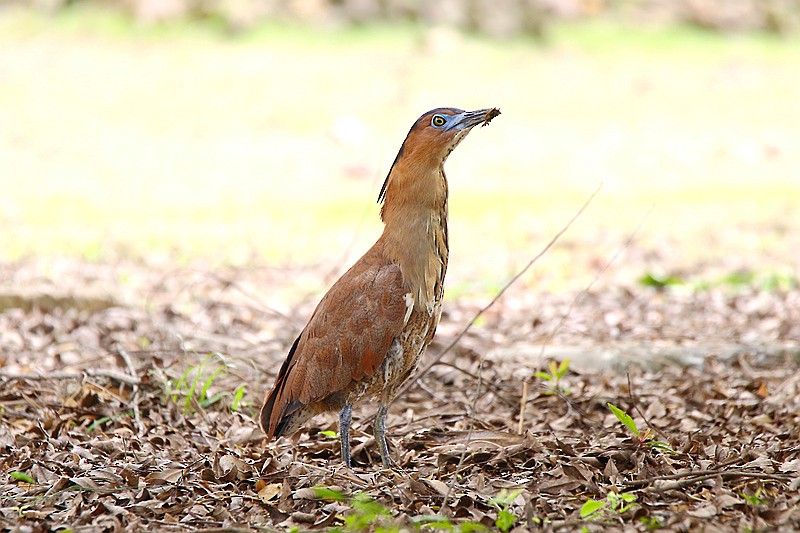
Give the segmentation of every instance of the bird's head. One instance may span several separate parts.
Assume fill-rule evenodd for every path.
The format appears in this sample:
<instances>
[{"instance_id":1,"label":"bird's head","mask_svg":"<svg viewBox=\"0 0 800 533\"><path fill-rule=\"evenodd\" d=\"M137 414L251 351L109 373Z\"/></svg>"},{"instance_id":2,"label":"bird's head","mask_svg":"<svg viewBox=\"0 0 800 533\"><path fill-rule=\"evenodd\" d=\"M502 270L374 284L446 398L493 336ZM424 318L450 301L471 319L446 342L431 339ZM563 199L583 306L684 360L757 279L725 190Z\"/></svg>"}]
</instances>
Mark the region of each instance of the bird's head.
<instances>
[{"instance_id":1,"label":"bird's head","mask_svg":"<svg viewBox=\"0 0 800 533\"><path fill-rule=\"evenodd\" d=\"M499 114L499 109L484 109L472 111L465 111L453 108L438 108L423 114L414 124L410 130L403 145L403 150L414 154L418 157L438 163L443 163L449 154L466 136L472 128L478 125L486 124Z\"/></svg>"},{"instance_id":2,"label":"bird's head","mask_svg":"<svg viewBox=\"0 0 800 533\"><path fill-rule=\"evenodd\" d=\"M394 161L379 195L379 202L385 199L387 185L394 170L415 173L428 170L438 171L448 156L475 126L487 124L501 112L495 108L466 111L455 108L437 108L421 115L413 124Z\"/></svg>"}]
</instances>

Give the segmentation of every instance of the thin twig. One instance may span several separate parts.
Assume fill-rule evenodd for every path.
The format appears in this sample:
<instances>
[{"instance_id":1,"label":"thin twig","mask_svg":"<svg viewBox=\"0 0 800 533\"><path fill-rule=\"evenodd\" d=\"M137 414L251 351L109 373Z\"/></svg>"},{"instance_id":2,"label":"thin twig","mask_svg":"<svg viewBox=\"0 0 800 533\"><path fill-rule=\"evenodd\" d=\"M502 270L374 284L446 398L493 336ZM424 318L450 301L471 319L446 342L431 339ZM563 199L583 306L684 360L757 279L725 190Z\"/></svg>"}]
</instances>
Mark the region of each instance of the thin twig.
<instances>
[{"instance_id":1,"label":"thin twig","mask_svg":"<svg viewBox=\"0 0 800 533\"><path fill-rule=\"evenodd\" d=\"M497 398L510 406L515 407L516 403L506 398L507 392L502 389L501 387L490 382L485 382L484 385L490 390L495 393ZM477 375L472 373L465 369L459 367L452 363L440 361L436 364L438 365L445 366L462 373L467 376L477 381L480 379ZM420 387L424 383L420 377Z\"/></svg>"},{"instance_id":2,"label":"thin twig","mask_svg":"<svg viewBox=\"0 0 800 533\"><path fill-rule=\"evenodd\" d=\"M448 403L448 400L440 396L423 381L425 380L420 379L418 384L420 389L424 392L428 394L431 398L436 400L441 403L445 404Z\"/></svg>"},{"instance_id":3,"label":"thin twig","mask_svg":"<svg viewBox=\"0 0 800 533\"><path fill-rule=\"evenodd\" d=\"M508 281L497 293L489 303L479 310L455 338L423 368L416 373L419 378L424 375L444 357L451 349L455 347L481 316L497 302L513 284L523 276L533 265L537 261L552 247L586 209L602 187L602 182L594 191L575 214L571 218L567 223L547 244L542 250ZM410 387L416 383L416 380L406 382L396 395L398 396L406 392Z\"/></svg>"},{"instance_id":4,"label":"thin twig","mask_svg":"<svg viewBox=\"0 0 800 533\"><path fill-rule=\"evenodd\" d=\"M311 463L302 463L306 467L334 477L349 481L361 487L367 487L371 485L370 483L357 477L343 473L337 470L333 470L328 467L320 467Z\"/></svg>"},{"instance_id":5,"label":"thin twig","mask_svg":"<svg viewBox=\"0 0 800 533\"><path fill-rule=\"evenodd\" d=\"M522 392L520 400L520 411L517 431L518 435L523 433L526 407L529 389L529 383L527 379L524 379L523 382Z\"/></svg>"},{"instance_id":6,"label":"thin twig","mask_svg":"<svg viewBox=\"0 0 800 533\"><path fill-rule=\"evenodd\" d=\"M770 474L759 472L740 471L727 469L727 470L717 468L715 469L699 470L679 472L674 474L655 476L650 478L630 481L622 480L621 484L625 486L636 487L643 487L659 482L666 482L658 487L659 491L670 490L683 487L691 484L720 476L724 478L735 478L739 477L748 478L765 479L781 481L789 481L792 476L777 474ZM665 483L670 481L674 483Z\"/></svg>"},{"instance_id":7,"label":"thin twig","mask_svg":"<svg viewBox=\"0 0 800 533\"><path fill-rule=\"evenodd\" d=\"M478 379L476 387L476 393L467 415L469 418L468 432L464 441L463 448L459 461L454 470L458 471L463 464L467 454L471 440L474 427L474 414L478 400L482 395L481 393L483 360L481 359L478 369ZM441 511L443 515L446 511L449 498L458 477L454 472L449 484L441 506Z\"/></svg>"},{"instance_id":8,"label":"thin twig","mask_svg":"<svg viewBox=\"0 0 800 533\"><path fill-rule=\"evenodd\" d=\"M537 366L541 370L542 361L547 346L551 343L555 336L565 323L577 303L579 303L625 250L629 247L640 230L644 222L653 210L651 209L645 214L631 233L621 247L619 247L608 261L598 270L590 283L573 298L566 311L563 313L558 322L549 335L542 344Z\"/></svg>"},{"instance_id":9,"label":"thin twig","mask_svg":"<svg viewBox=\"0 0 800 533\"><path fill-rule=\"evenodd\" d=\"M658 484L653 483L652 491L656 493L665 492L671 490L678 490L696 483L719 477L723 479L729 479L746 478L763 480L788 481L792 478L787 475L769 474L757 472L747 472L725 471L726 472L712 473L678 480L668 481Z\"/></svg>"},{"instance_id":10,"label":"thin twig","mask_svg":"<svg viewBox=\"0 0 800 533\"><path fill-rule=\"evenodd\" d=\"M117 371L106 369L85 369L81 371L61 371L45 373L23 373L4 371L0 371L0 378L4 378L14 380L20 380L41 381L58 380L82 379L87 376L92 377L103 377L112 379L132 386L142 384L139 379Z\"/></svg>"},{"instance_id":11,"label":"thin twig","mask_svg":"<svg viewBox=\"0 0 800 533\"><path fill-rule=\"evenodd\" d=\"M296 326L297 322L296 318L291 317L268 304L256 295L242 287L238 281L224 277L220 274L210 273L203 273L224 286L223 290L229 287L234 289L260 307L262 311L282 319Z\"/></svg>"},{"instance_id":12,"label":"thin twig","mask_svg":"<svg viewBox=\"0 0 800 533\"><path fill-rule=\"evenodd\" d=\"M647 427L652 430L659 434L663 438L668 439L670 437L657 428L655 428L649 419L639 407L637 398L633 394L633 388L631 383L630 372L626 372L626 375L628 387L628 393L629 399L634 409L641 417L644 421Z\"/></svg>"},{"instance_id":13,"label":"thin twig","mask_svg":"<svg viewBox=\"0 0 800 533\"><path fill-rule=\"evenodd\" d=\"M139 404L139 394L140 392L137 373L130 356L122 346L117 345L117 351L125 362L132 377L136 379L137 383L132 384L132 393L131 402L133 407L134 419L138 431L138 435L141 436L145 434L145 428L142 422Z\"/></svg>"}]
</instances>

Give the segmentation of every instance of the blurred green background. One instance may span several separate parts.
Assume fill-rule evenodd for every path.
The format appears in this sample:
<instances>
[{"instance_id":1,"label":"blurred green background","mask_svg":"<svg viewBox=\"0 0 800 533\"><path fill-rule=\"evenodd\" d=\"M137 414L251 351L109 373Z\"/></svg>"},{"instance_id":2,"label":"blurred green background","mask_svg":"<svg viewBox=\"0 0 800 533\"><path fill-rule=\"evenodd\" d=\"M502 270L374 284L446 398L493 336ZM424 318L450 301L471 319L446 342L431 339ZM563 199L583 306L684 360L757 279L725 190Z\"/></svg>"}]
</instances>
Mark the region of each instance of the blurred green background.
<instances>
[{"instance_id":1,"label":"blurred green background","mask_svg":"<svg viewBox=\"0 0 800 533\"><path fill-rule=\"evenodd\" d=\"M538 252L601 182L601 193L529 282L550 290L584 286L636 230L635 240L609 278L632 281L644 271L693 271L715 265L722 270L782 271L797 278L800 217L800 42L793 3L761 2L733 17L712 7L694 12L647 10L648 2L504 2L516 7L498 20L475 2L444 2L473 8L443 14L347 10L371 2L146 2L20 2L0 7L0 260L71 255L100 262L130 257L156 263L264 264L348 264L381 233L376 193L409 127L422 112L441 105L471 109L496 106L504 113L488 127L474 131L446 163L451 189L451 284L479 291L497 286Z\"/></svg>"}]
</instances>

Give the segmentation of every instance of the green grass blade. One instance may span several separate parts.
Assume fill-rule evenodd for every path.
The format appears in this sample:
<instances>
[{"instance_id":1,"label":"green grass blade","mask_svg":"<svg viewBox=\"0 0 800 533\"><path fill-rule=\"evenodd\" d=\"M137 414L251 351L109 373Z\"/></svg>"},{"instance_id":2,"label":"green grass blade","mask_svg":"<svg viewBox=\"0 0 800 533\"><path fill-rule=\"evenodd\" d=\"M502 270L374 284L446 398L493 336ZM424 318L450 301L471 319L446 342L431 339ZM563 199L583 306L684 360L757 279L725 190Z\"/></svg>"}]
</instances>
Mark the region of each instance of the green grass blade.
<instances>
[{"instance_id":1,"label":"green grass blade","mask_svg":"<svg viewBox=\"0 0 800 533\"><path fill-rule=\"evenodd\" d=\"M209 388L212 386L214 381L219 374L225 371L225 366L220 366L206 379L204 383L199 396L201 404L206 400Z\"/></svg>"},{"instance_id":2,"label":"green grass blade","mask_svg":"<svg viewBox=\"0 0 800 533\"><path fill-rule=\"evenodd\" d=\"M246 390L246 385L241 385L236 388L232 402L231 407L231 411L236 412L240 410L240 408L243 404L243 400Z\"/></svg>"},{"instance_id":3,"label":"green grass blade","mask_svg":"<svg viewBox=\"0 0 800 533\"><path fill-rule=\"evenodd\" d=\"M571 363L570 359L565 359L563 360L562 360L557 369L556 374L556 378L560 379L566 374L569 369L570 361Z\"/></svg>"},{"instance_id":4,"label":"green grass blade","mask_svg":"<svg viewBox=\"0 0 800 533\"><path fill-rule=\"evenodd\" d=\"M340 491L336 490L323 486L316 487L312 487L316 497L321 500L342 501L346 499L344 494Z\"/></svg>"},{"instance_id":5,"label":"green grass blade","mask_svg":"<svg viewBox=\"0 0 800 533\"><path fill-rule=\"evenodd\" d=\"M612 412L617 418L621 422L629 429L634 436L638 438L640 434L638 429L633 419L626 412L621 409L610 403L607 403L607 405Z\"/></svg>"},{"instance_id":6,"label":"green grass blade","mask_svg":"<svg viewBox=\"0 0 800 533\"><path fill-rule=\"evenodd\" d=\"M580 512L580 518L588 518L596 514L600 511L607 505L605 501L600 501L592 499L588 499L581 507Z\"/></svg>"},{"instance_id":7,"label":"green grass blade","mask_svg":"<svg viewBox=\"0 0 800 533\"><path fill-rule=\"evenodd\" d=\"M19 471L13 471L9 474L12 479L32 484L36 483L34 479L29 475L23 472Z\"/></svg>"}]
</instances>

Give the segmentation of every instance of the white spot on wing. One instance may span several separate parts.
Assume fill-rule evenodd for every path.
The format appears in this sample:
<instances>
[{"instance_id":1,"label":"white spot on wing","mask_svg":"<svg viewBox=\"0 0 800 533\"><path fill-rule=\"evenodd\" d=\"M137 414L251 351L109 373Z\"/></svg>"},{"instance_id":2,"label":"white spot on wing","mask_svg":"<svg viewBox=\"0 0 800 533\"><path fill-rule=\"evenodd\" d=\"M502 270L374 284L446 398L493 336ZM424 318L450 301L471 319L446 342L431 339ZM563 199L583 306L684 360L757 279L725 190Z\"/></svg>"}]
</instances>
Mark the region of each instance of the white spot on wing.
<instances>
[{"instance_id":1,"label":"white spot on wing","mask_svg":"<svg viewBox=\"0 0 800 533\"><path fill-rule=\"evenodd\" d=\"M414 306L414 299L411 292L404 295L404 299L406 304L406 311L404 319L404 324L405 326L408 322Z\"/></svg>"}]
</instances>

